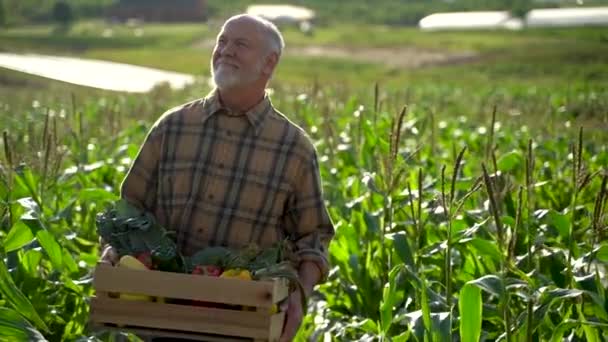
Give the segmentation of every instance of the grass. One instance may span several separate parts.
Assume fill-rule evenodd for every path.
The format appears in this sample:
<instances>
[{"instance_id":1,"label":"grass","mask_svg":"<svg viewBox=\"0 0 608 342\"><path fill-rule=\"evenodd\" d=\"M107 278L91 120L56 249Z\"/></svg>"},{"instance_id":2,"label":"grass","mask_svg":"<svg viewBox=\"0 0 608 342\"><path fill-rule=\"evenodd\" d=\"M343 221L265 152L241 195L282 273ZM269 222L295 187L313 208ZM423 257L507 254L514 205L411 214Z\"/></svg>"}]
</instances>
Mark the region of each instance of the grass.
<instances>
[{"instance_id":1,"label":"grass","mask_svg":"<svg viewBox=\"0 0 608 342\"><path fill-rule=\"evenodd\" d=\"M436 82L486 87L509 86L561 88L583 84L603 90L608 80L608 55L607 34L600 28L554 29L533 29L521 31L504 31L422 32L415 28L342 24L334 26L317 28L313 36L307 36L294 29L286 28L284 32L287 43L287 52L276 75L276 80L285 83L307 84L316 80L324 84L362 86L379 81L391 88ZM144 35L135 36L137 28L121 25L112 25L99 21L87 21L75 25L68 33L56 34L51 26L29 26L0 31L0 45L6 50L62 54L124 62L201 75L208 75L208 63L211 47L202 43L213 40L218 24L144 24L139 28ZM447 53L467 51L477 54L471 61L454 64L425 67L415 70L389 66L374 62L354 61L342 58L313 58L289 55L289 46L304 46L322 45L361 49L386 48L413 48ZM102 36L111 29L112 37Z\"/></svg>"},{"instance_id":2,"label":"grass","mask_svg":"<svg viewBox=\"0 0 608 342\"><path fill-rule=\"evenodd\" d=\"M99 49L89 50L82 56L86 58L98 59L131 64L148 66L164 70L174 71L199 75L209 75L209 68L208 63L210 56L210 52L197 49L188 48L162 49L143 47L139 49L130 48L128 49Z\"/></svg>"}]
</instances>

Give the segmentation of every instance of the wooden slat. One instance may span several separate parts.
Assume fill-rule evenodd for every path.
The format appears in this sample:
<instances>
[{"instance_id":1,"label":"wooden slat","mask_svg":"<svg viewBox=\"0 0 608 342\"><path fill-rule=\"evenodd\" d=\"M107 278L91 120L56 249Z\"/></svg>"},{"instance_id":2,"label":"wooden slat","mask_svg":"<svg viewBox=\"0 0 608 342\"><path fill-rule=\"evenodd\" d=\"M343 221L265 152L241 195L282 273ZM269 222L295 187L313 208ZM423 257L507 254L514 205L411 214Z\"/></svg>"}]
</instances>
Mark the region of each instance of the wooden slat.
<instances>
[{"instance_id":1,"label":"wooden slat","mask_svg":"<svg viewBox=\"0 0 608 342\"><path fill-rule=\"evenodd\" d=\"M272 301L275 303L281 301L286 298L289 294L289 282L286 278L283 278L279 279L275 279L272 293Z\"/></svg>"},{"instance_id":2,"label":"wooden slat","mask_svg":"<svg viewBox=\"0 0 608 342\"><path fill-rule=\"evenodd\" d=\"M191 333L186 333L175 331L164 330L149 328L139 328L131 327L121 328L99 324L95 324L90 327L96 330L101 330L123 332L129 332L137 335L141 337L164 337L188 339L210 342L249 342L254 340L250 338L242 338L230 336L224 336L200 333L195 334Z\"/></svg>"},{"instance_id":3,"label":"wooden slat","mask_svg":"<svg viewBox=\"0 0 608 342\"><path fill-rule=\"evenodd\" d=\"M268 340L272 342L277 341L279 341L281 334L282 334L285 317L285 313L280 313L282 314L272 315L269 329Z\"/></svg>"},{"instance_id":4,"label":"wooden slat","mask_svg":"<svg viewBox=\"0 0 608 342\"><path fill-rule=\"evenodd\" d=\"M267 281L250 281L202 276L158 271L142 271L110 266L105 264L98 264L95 270L93 286L97 291L106 292L134 293L169 298L177 298L268 308L286 297L288 289L284 281L277 280L273 282Z\"/></svg>"},{"instance_id":5,"label":"wooden slat","mask_svg":"<svg viewBox=\"0 0 608 342\"><path fill-rule=\"evenodd\" d=\"M269 329L272 323L280 319L285 313L281 313L270 316L263 313L189 306L138 301L131 301L108 298L92 298L90 319L95 323L112 323L120 325L126 325L193 332L209 333L234 336L267 339L270 333Z\"/></svg>"}]
</instances>

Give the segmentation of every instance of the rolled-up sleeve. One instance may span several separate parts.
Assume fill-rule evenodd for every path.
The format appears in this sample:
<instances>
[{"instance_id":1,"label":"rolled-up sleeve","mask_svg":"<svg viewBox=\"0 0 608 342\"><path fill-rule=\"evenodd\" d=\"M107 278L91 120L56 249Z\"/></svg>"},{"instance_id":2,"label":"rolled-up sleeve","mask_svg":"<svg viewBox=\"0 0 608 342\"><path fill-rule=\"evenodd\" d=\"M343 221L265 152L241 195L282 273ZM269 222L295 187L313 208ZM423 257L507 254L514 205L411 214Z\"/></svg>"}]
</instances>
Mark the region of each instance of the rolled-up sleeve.
<instances>
[{"instance_id":1,"label":"rolled-up sleeve","mask_svg":"<svg viewBox=\"0 0 608 342\"><path fill-rule=\"evenodd\" d=\"M302 166L293 192L288 203L288 229L291 233L295 248L296 255L299 263L310 261L317 265L321 273L321 282L326 281L329 271L329 265L328 252L329 244L335 233L334 227L324 202L321 179L316 154L313 150L312 156Z\"/></svg>"}]
</instances>

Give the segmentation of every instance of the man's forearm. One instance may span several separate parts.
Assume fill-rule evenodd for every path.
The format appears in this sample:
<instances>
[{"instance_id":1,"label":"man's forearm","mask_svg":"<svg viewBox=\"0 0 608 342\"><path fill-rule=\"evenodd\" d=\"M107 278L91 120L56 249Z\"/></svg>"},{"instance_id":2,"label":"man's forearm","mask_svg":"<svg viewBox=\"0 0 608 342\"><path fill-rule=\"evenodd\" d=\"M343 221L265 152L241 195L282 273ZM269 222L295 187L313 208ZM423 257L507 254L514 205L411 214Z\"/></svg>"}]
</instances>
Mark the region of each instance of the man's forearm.
<instances>
[{"instance_id":1,"label":"man's forearm","mask_svg":"<svg viewBox=\"0 0 608 342\"><path fill-rule=\"evenodd\" d=\"M314 286L320 281L321 277L321 273L318 266L314 263L310 261L304 261L300 264L299 271L299 275L300 281L304 289L306 297L309 297L312 293Z\"/></svg>"}]
</instances>

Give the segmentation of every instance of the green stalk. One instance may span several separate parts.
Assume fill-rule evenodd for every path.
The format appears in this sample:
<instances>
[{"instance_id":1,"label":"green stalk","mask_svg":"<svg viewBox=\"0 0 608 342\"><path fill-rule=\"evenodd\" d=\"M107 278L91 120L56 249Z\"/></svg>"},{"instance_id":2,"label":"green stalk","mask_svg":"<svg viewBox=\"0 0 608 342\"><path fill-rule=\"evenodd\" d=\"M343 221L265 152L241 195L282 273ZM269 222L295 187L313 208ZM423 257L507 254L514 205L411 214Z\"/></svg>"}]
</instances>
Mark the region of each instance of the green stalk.
<instances>
[{"instance_id":1,"label":"green stalk","mask_svg":"<svg viewBox=\"0 0 608 342\"><path fill-rule=\"evenodd\" d=\"M3 135L4 148L5 158L7 162L7 193L6 198L9 229L12 225L12 209L10 203L11 199L14 165L12 155L12 147L8 133L8 131L4 130Z\"/></svg>"},{"instance_id":2,"label":"green stalk","mask_svg":"<svg viewBox=\"0 0 608 342\"><path fill-rule=\"evenodd\" d=\"M77 140L79 147L79 169L82 165L87 163L87 156L88 152L87 147L85 143L84 130L84 115L83 111L76 111L76 101L74 93L72 93L72 106L73 112L76 117L78 126Z\"/></svg>"},{"instance_id":3,"label":"green stalk","mask_svg":"<svg viewBox=\"0 0 608 342\"><path fill-rule=\"evenodd\" d=\"M393 135L395 136L394 145L392 149L392 160L393 166L397 161L397 157L401 140L401 132L403 124L404 119L407 112L408 107L407 106L403 106L398 118L398 120L395 132Z\"/></svg>"},{"instance_id":4,"label":"green stalk","mask_svg":"<svg viewBox=\"0 0 608 342\"><path fill-rule=\"evenodd\" d=\"M534 242L535 238L532 233L531 227L533 207L532 201L534 177L535 160L534 158L532 144L533 144L532 139L529 139L527 149L525 176L526 178L525 182L526 194L526 221L525 225L527 248L527 271L530 272L533 267L532 245ZM529 291L529 298L526 303L527 309L527 321L526 342L533 342L533 311L534 303L532 295L532 290Z\"/></svg>"},{"instance_id":5,"label":"green stalk","mask_svg":"<svg viewBox=\"0 0 608 342\"><path fill-rule=\"evenodd\" d=\"M608 189L606 188L608 181L608 173L603 173L602 179L599 191L594 203L594 208L592 216L592 227L593 231L591 244L592 248L595 248L596 244L603 240L603 231L601 222L603 215L604 205L606 202L606 198L608 195ZM590 273L591 263L588 263L586 272Z\"/></svg>"},{"instance_id":6,"label":"green stalk","mask_svg":"<svg viewBox=\"0 0 608 342\"><path fill-rule=\"evenodd\" d=\"M382 261L384 265L387 265L386 279L383 279L383 283L386 283L388 280L388 273L392 268L391 253L387 253L386 248L384 235L392 229L393 223L393 214L394 216L393 210L392 199L390 193L385 196L385 208L387 215L387 220L388 224L384 226L383 232L382 234L383 238L382 245Z\"/></svg>"},{"instance_id":7,"label":"green stalk","mask_svg":"<svg viewBox=\"0 0 608 342\"><path fill-rule=\"evenodd\" d=\"M45 202L43 198L44 196L44 191L46 186L46 182L48 174L48 170L49 160L51 153L52 150L51 147L52 136L48 136L45 145L45 151L43 167L42 178L40 184L40 197L41 203Z\"/></svg>"},{"instance_id":8,"label":"green stalk","mask_svg":"<svg viewBox=\"0 0 608 342\"><path fill-rule=\"evenodd\" d=\"M502 253L504 253L504 238L503 229L500 218L496 201L493 185L486 168L485 163L482 163L482 169L487 192L490 202L491 212L493 216L496 226L497 235L499 246L498 246Z\"/></svg>"},{"instance_id":9,"label":"green stalk","mask_svg":"<svg viewBox=\"0 0 608 342\"><path fill-rule=\"evenodd\" d=\"M42 149L45 145L44 144L46 143L49 132L49 125L50 113L50 109L48 108L46 108L45 122L44 123L43 134L41 143L41 147Z\"/></svg>"},{"instance_id":10,"label":"green stalk","mask_svg":"<svg viewBox=\"0 0 608 342\"><path fill-rule=\"evenodd\" d=\"M573 273L571 263L574 250L574 239L575 221L576 217L575 214L575 207L579 191L578 181L579 179L582 163L582 150L583 130L581 126L579 133L578 146L572 146L573 161L572 168L572 172L573 192L570 205L570 223L568 247L567 270L567 277L569 286L572 287Z\"/></svg>"},{"instance_id":11,"label":"green stalk","mask_svg":"<svg viewBox=\"0 0 608 342\"><path fill-rule=\"evenodd\" d=\"M527 322L526 341L529 342L533 342L533 301L530 297L527 302Z\"/></svg>"},{"instance_id":12,"label":"green stalk","mask_svg":"<svg viewBox=\"0 0 608 342\"><path fill-rule=\"evenodd\" d=\"M528 142L528 147L526 161L526 184L525 182L526 190L526 198L527 212L526 229L527 251L527 258L528 272L532 267L532 248L533 238L530 227L531 223L532 207L532 201L534 165L534 159L532 147L532 142L531 138Z\"/></svg>"},{"instance_id":13,"label":"green stalk","mask_svg":"<svg viewBox=\"0 0 608 342\"><path fill-rule=\"evenodd\" d=\"M419 240L417 241L418 245L418 251L422 248L424 240L423 241L422 227L423 229L422 222L422 202L423 180L423 173L422 168L419 168L418 177L418 202L417 213L418 217L417 224L418 224L417 228L418 234L417 236Z\"/></svg>"},{"instance_id":14,"label":"green stalk","mask_svg":"<svg viewBox=\"0 0 608 342\"><path fill-rule=\"evenodd\" d=\"M415 234L414 241L419 241L419 236L420 232L419 229L418 222L414 208L414 199L413 197L410 183L408 181L407 186L408 195L410 199L409 204L410 213L414 224ZM415 271L417 273L420 267L420 261L419 248L418 243L415 243L414 257ZM418 296L415 296L415 301L414 306L416 310L420 309L420 304Z\"/></svg>"},{"instance_id":15,"label":"green stalk","mask_svg":"<svg viewBox=\"0 0 608 342\"><path fill-rule=\"evenodd\" d=\"M414 206L414 199L409 181L407 185L408 194L410 198L410 211L412 219L414 223L415 233L414 244L415 248L414 255L415 271L419 272L422 260L420 252L423 246L422 216L421 218L422 210L422 195L423 177L422 168L418 168L418 199L416 209ZM416 296L415 301L415 309L421 309L420 297Z\"/></svg>"},{"instance_id":16,"label":"green stalk","mask_svg":"<svg viewBox=\"0 0 608 342\"><path fill-rule=\"evenodd\" d=\"M445 258L444 263L445 275L446 297L446 302L449 312L449 329L448 340L451 341L452 339L452 280L451 256L452 250L451 237L451 218L449 213L449 209L446 201L445 178L445 173L446 165L443 165L441 171L441 195L442 203L444 214L446 218L448 226L447 231L447 244Z\"/></svg>"},{"instance_id":17,"label":"green stalk","mask_svg":"<svg viewBox=\"0 0 608 342\"><path fill-rule=\"evenodd\" d=\"M379 109L379 84L376 82L374 85L374 112L373 121L374 127L375 129L376 125Z\"/></svg>"},{"instance_id":18,"label":"green stalk","mask_svg":"<svg viewBox=\"0 0 608 342\"><path fill-rule=\"evenodd\" d=\"M431 131L430 129L431 135L430 139L431 147L431 155L436 155L436 144L437 146L436 137L436 136L435 115L433 110L430 110L429 119L430 117L430 125Z\"/></svg>"},{"instance_id":19,"label":"green stalk","mask_svg":"<svg viewBox=\"0 0 608 342\"><path fill-rule=\"evenodd\" d=\"M492 182L488 174L485 164L482 162L482 167L485 184L490 203L490 208L495 222L498 238L498 246L501 256L500 271L503 284L505 284L506 278L505 248L504 232L497 205L495 193ZM502 299L501 297L504 323L507 342L511 341L510 321L509 298L509 294L505 291Z\"/></svg>"},{"instance_id":20,"label":"green stalk","mask_svg":"<svg viewBox=\"0 0 608 342\"><path fill-rule=\"evenodd\" d=\"M450 206L450 210L452 210L452 204L454 203L455 195L455 185L458 175L463 156L466 150L466 145L460 152L457 157L455 163L452 176L450 192L450 200L449 202Z\"/></svg>"},{"instance_id":21,"label":"green stalk","mask_svg":"<svg viewBox=\"0 0 608 342\"><path fill-rule=\"evenodd\" d=\"M407 187L408 195L410 199L409 204L410 214L413 221L415 233L415 241L418 241L418 235L420 232L417 217L416 212L414 208L414 198L412 192L410 183L408 181ZM418 248L418 243L414 244L416 250L415 251L415 262L416 268L417 270L419 265L418 262L418 254L417 256Z\"/></svg>"},{"instance_id":22,"label":"green stalk","mask_svg":"<svg viewBox=\"0 0 608 342\"><path fill-rule=\"evenodd\" d=\"M608 181L608 173L604 173L601 184L599 193L598 194L594 206L593 219L594 237L594 241L593 246L600 241L603 241L603 230L601 226L602 217L604 216L603 210L608 198L608 187L607 189Z\"/></svg>"},{"instance_id":23,"label":"green stalk","mask_svg":"<svg viewBox=\"0 0 608 342\"><path fill-rule=\"evenodd\" d=\"M508 254L509 265L512 263L515 257L515 250L518 236L518 232L521 226L522 215L523 199L523 188L521 185L518 190L518 200L516 212L516 217L515 224L509 245Z\"/></svg>"},{"instance_id":24,"label":"green stalk","mask_svg":"<svg viewBox=\"0 0 608 342\"><path fill-rule=\"evenodd\" d=\"M443 166L441 172L441 180L442 204L448 227L447 232L447 243L445 261L445 267L446 300L449 312L450 321L449 340L452 341L452 323L453 319L452 308L452 295L453 291L452 286L452 268L451 261L452 249L453 211L452 213L455 194L455 184L458 177L459 171L463 156L466 150L465 146L460 152L457 157L454 165L450 187L449 198L446 198L445 179L445 173L446 165Z\"/></svg>"},{"instance_id":25,"label":"green stalk","mask_svg":"<svg viewBox=\"0 0 608 342\"><path fill-rule=\"evenodd\" d=\"M494 134L496 118L496 113L497 109L496 105L494 105L492 115L491 123L489 131L488 140L486 146L485 156L485 160L488 161L490 158L494 145Z\"/></svg>"},{"instance_id":26,"label":"green stalk","mask_svg":"<svg viewBox=\"0 0 608 342\"><path fill-rule=\"evenodd\" d=\"M401 111L398 116L397 121L393 120L391 126L389 152L390 154L385 167L387 173L385 179L387 178L385 198L385 215L388 224L383 233L383 239L386 230L390 231L392 229L394 220L394 210L392 196L393 193L396 188L403 173L403 169L399 169L398 158L399 147L401 140L401 132L403 123L407 110L407 106L403 106ZM391 254L385 252L384 241L382 244L382 260L387 259L388 270L392 270L392 265Z\"/></svg>"},{"instance_id":27,"label":"green stalk","mask_svg":"<svg viewBox=\"0 0 608 342\"><path fill-rule=\"evenodd\" d=\"M364 116L365 110L360 110L359 112L357 130L357 143L356 150L355 150L357 154L357 163L359 163L363 164L363 157L362 159L363 151L363 134Z\"/></svg>"}]
</instances>

